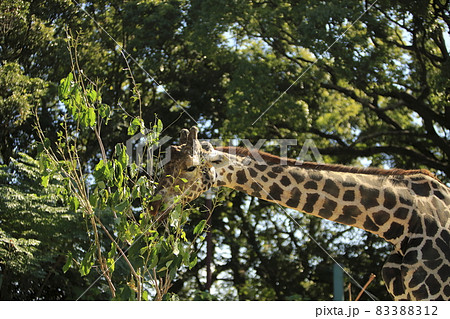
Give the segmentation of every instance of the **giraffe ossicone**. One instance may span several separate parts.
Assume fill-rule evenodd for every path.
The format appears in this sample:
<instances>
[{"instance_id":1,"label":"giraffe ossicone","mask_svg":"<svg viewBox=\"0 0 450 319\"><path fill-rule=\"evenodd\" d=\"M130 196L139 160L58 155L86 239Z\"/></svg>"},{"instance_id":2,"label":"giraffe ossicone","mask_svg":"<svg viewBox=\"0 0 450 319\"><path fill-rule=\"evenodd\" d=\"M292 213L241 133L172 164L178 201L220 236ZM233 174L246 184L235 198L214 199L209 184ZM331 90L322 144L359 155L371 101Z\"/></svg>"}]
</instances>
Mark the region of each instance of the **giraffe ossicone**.
<instances>
[{"instance_id":1,"label":"giraffe ossicone","mask_svg":"<svg viewBox=\"0 0 450 319\"><path fill-rule=\"evenodd\" d=\"M184 204L196 198L211 187L224 186L302 212L343 224L360 228L380 236L393 245L393 250L381 271L388 290L395 300L450 300L450 189L425 170L414 170L361 168L305 162L277 157L266 153L234 147L213 147L210 143L198 141L198 129L194 127L181 130L180 145L170 147L170 161L166 164L156 192L161 199L151 203L150 211L154 214L164 214L172 208L177 197Z\"/></svg>"}]
</instances>

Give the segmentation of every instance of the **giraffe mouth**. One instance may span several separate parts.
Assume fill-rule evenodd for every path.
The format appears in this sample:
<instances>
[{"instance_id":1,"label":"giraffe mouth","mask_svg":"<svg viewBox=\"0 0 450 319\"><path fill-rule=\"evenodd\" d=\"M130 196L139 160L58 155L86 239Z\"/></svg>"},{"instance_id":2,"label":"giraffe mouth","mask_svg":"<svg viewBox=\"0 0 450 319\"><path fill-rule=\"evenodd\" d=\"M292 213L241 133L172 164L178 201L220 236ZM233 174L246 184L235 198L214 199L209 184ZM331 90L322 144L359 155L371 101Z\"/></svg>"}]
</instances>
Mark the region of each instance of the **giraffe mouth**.
<instances>
[{"instance_id":1,"label":"giraffe mouth","mask_svg":"<svg viewBox=\"0 0 450 319\"><path fill-rule=\"evenodd\" d=\"M154 216L158 214L162 204L162 200L157 200L152 202L151 202L149 206L149 211L152 216Z\"/></svg>"},{"instance_id":2,"label":"giraffe mouth","mask_svg":"<svg viewBox=\"0 0 450 319\"><path fill-rule=\"evenodd\" d=\"M156 222L160 222L166 220L169 214L172 210L173 209L173 205L171 205L165 201L161 199L162 200L157 200L150 203L149 207L149 211L150 215L154 217Z\"/></svg>"}]
</instances>

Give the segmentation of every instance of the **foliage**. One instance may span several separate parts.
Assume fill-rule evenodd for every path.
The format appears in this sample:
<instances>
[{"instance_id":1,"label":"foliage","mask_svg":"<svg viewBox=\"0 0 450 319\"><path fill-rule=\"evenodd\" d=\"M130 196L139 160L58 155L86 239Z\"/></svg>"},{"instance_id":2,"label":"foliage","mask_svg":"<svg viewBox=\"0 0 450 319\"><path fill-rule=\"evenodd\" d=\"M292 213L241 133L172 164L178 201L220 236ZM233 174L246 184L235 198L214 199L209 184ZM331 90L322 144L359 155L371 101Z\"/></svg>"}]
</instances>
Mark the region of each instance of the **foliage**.
<instances>
[{"instance_id":1,"label":"foliage","mask_svg":"<svg viewBox=\"0 0 450 319\"><path fill-rule=\"evenodd\" d=\"M44 81L38 78L31 78L25 75L19 64L12 62L0 65L0 115L3 124L0 133L0 161L8 164L13 149L22 143L17 137L23 128L26 121L32 113L34 105L39 104L41 99L45 93L45 88Z\"/></svg>"},{"instance_id":2,"label":"foliage","mask_svg":"<svg viewBox=\"0 0 450 319\"><path fill-rule=\"evenodd\" d=\"M45 188L55 172L59 172L63 175L64 198L74 212L82 215L86 222L87 232L90 238L90 246L81 260L75 260L69 251L70 257L64 267L65 272L70 268L74 260L82 276L87 276L95 265L108 285L111 298L118 300L140 300L169 298L168 291L177 272L182 267L192 268L198 261L191 248L190 241L195 240L204 231L205 221L201 221L193 230L193 239L189 240L183 227L188 222L189 210L183 210L180 204L175 203L165 223L163 216L152 217L147 208L155 198L151 196L154 189L152 178L140 172L145 166L139 166L134 163L129 167L129 156L124 144L117 144L113 153L108 159L101 137L102 125L107 125L111 114L111 108L102 102L101 93L74 64L74 71L61 81L59 87L59 96L67 112L67 118L61 122L61 130L57 132L58 139L54 146L45 136L42 130L38 129L42 143L39 164L40 162L42 184ZM79 142L82 131L90 128L94 130L102 157L95 166L91 174L86 174L80 159L81 148ZM129 127L129 135L145 134L149 147L156 145L163 127L161 121L157 120L152 130L147 130L144 126L142 119L133 118ZM125 273L116 274L116 264L121 259L126 267ZM75 131L68 131L69 120L74 120ZM147 286L152 287L150 294Z\"/></svg>"},{"instance_id":3,"label":"foliage","mask_svg":"<svg viewBox=\"0 0 450 319\"><path fill-rule=\"evenodd\" d=\"M231 195L228 202L223 198L216 201L225 201L226 205L216 206L212 216L212 228L215 250L213 272L213 284L211 292L221 300L331 300L333 289L332 271L334 259L346 270L345 283L346 287L351 283L351 293L354 299L372 272L378 277L367 290L377 298L383 300L391 300L379 273L391 247L378 238L361 230L322 220L280 207L274 207L256 199L251 200L239 192ZM203 278L200 269L195 267L190 271L180 276L185 288L181 290L175 281L173 289L182 299L193 299L192 293ZM361 300L373 300L370 296L364 294ZM346 289L346 301L350 293ZM201 261L198 266L203 266Z\"/></svg>"},{"instance_id":4,"label":"foliage","mask_svg":"<svg viewBox=\"0 0 450 319\"><path fill-rule=\"evenodd\" d=\"M215 14L229 18L232 13L234 23L230 27L238 40L240 51L248 56L249 67L237 68L233 77L243 79L230 89L228 98L231 115L239 115L242 120L238 122L229 119L228 129L235 132L244 130L249 135L291 138L294 132L304 132L314 139L322 155L330 155L345 163L355 162L358 157L370 157L373 164L413 168L420 167L431 169L446 180L449 173L449 98L448 94L449 46L444 39L449 29L449 8L440 1L421 1L415 5L408 5L402 2L377 1L373 5L357 0L324 2L306 1L296 4L290 1L272 2L245 2L239 5L230 4ZM261 86L268 94L257 94ZM263 65L267 70L262 72L258 65Z\"/></svg>"},{"instance_id":5,"label":"foliage","mask_svg":"<svg viewBox=\"0 0 450 319\"><path fill-rule=\"evenodd\" d=\"M49 182L47 188L42 188L40 181L40 174L38 162L25 154L20 154L18 159L12 160L8 166L4 165L0 167L0 267L1 271L0 284L0 300L51 300L74 299L92 283L94 279L92 275L83 279L75 270L70 270L63 274L62 268L66 261L66 253L70 250L75 258L79 258L88 245L88 239L84 234L82 219L71 211L64 205L60 195L63 191L60 175L55 175ZM103 288L100 284L90 291L90 299L104 299Z\"/></svg>"}]
</instances>

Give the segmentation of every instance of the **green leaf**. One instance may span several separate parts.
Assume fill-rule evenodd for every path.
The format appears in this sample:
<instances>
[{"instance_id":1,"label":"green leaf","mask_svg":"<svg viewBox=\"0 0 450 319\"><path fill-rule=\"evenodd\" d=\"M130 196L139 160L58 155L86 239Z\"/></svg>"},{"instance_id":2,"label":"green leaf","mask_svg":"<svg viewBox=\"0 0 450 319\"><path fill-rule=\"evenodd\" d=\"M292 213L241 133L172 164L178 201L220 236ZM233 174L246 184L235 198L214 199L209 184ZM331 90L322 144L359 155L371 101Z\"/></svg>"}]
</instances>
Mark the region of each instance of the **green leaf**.
<instances>
[{"instance_id":1,"label":"green leaf","mask_svg":"<svg viewBox=\"0 0 450 319\"><path fill-rule=\"evenodd\" d=\"M123 146L121 146L123 145L119 143L115 145L115 156L119 158L121 155Z\"/></svg>"},{"instance_id":2,"label":"green leaf","mask_svg":"<svg viewBox=\"0 0 450 319\"><path fill-rule=\"evenodd\" d=\"M112 162L108 162L103 171L103 177L104 177L106 181L108 181L112 182L113 178Z\"/></svg>"},{"instance_id":3,"label":"green leaf","mask_svg":"<svg viewBox=\"0 0 450 319\"><path fill-rule=\"evenodd\" d=\"M131 124L128 128L127 133L129 135L135 135L135 134L137 130L137 128L132 125Z\"/></svg>"},{"instance_id":4,"label":"green leaf","mask_svg":"<svg viewBox=\"0 0 450 319\"><path fill-rule=\"evenodd\" d=\"M89 99L89 100L91 103L95 103L99 97L98 93L95 89L91 88L87 90L87 95Z\"/></svg>"},{"instance_id":5,"label":"green leaf","mask_svg":"<svg viewBox=\"0 0 450 319\"><path fill-rule=\"evenodd\" d=\"M180 250L182 257L182 261L184 265L189 266L190 262L189 259L190 261L190 254L188 250L180 249Z\"/></svg>"},{"instance_id":6,"label":"green leaf","mask_svg":"<svg viewBox=\"0 0 450 319\"><path fill-rule=\"evenodd\" d=\"M120 187L122 186L123 178L124 178L123 176L124 174L122 164L118 161L117 160L115 161L114 178L116 186Z\"/></svg>"},{"instance_id":7,"label":"green leaf","mask_svg":"<svg viewBox=\"0 0 450 319\"><path fill-rule=\"evenodd\" d=\"M97 192L94 193L89 196L89 203L94 207L96 207L98 202L99 197Z\"/></svg>"},{"instance_id":8,"label":"green leaf","mask_svg":"<svg viewBox=\"0 0 450 319\"><path fill-rule=\"evenodd\" d=\"M194 260L189 263L189 270L190 270L196 265L198 261L197 257L195 257Z\"/></svg>"},{"instance_id":9,"label":"green leaf","mask_svg":"<svg viewBox=\"0 0 450 319\"><path fill-rule=\"evenodd\" d=\"M173 259L171 264L167 266L169 270L169 276L170 280L173 280L175 278L176 274L176 273L181 265L182 261L182 257L181 256L177 256L177 257Z\"/></svg>"},{"instance_id":10,"label":"green leaf","mask_svg":"<svg viewBox=\"0 0 450 319\"><path fill-rule=\"evenodd\" d=\"M157 272L159 276L163 276L164 274L163 272L167 270L167 267L165 266L162 267L157 269Z\"/></svg>"},{"instance_id":11,"label":"green leaf","mask_svg":"<svg viewBox=\"0 0 450 319\"><path fill-rule=\"evenodd\" d=\"M115 210L118 212L123 212L129 205L128 201L124 201L115 206Z\"/></svg>"},{"instance_id":12,"label":"green leaf","mask_svg":"<svg viewBox=\"0 0 450 319\"><path fill-rule=\"evenodd\" d=\"M91 247L85 255L80 265L80 269L79 270L81 275L84 276L88 275L89 274L94 263L93 255L95 250L95 246L91 246Z\"/></svg>"},{"instance_id":13,"label":"green leaf","mask_svg":"<svg viewBox=\"0 0 450 319\"><path fill-rule=\"evenodd\" d=\"M96 116L95 109L93 107L89 107L88 110L88 116L87 114L88 121L88 125L86 126L93 127L95 125L96 121Z\"/></svg>"},{"instance_id":14,"label":"green leaf","mask_svg":"<svg viewBox=\"0 0 450 319\"><path fill-rule=\"evenodd\" d=\"M113 176L113 172L111 172L112 163L110 162L106 162L106 163L102 160L100 160L94 169L94 173L93 174L97 182L101 181L112 182Z\"/></svg>"},{"instance_id":15,"label":"green leaf","mask_svg":"<svg viewBox=\"0 0 450 319\"><path fill-rule=\"evenodd\" d=\"M38 161L40 171L43 173L46 173L47 170L50 166L50 160L48 156L44 154L40 154L39 159L39 163Z\"/></svg>"},{"instance_id":16,"label":"green leaf","mask_svg":"<svg viewBox=\"0 0 450 319\"><path fill-rule=\"evenodd\" d=\"M61 100L66 100L68 97L70 92L70 88L73 80L73 74L69 72L68 76L60 81L60 84L58 88L58 93Z\"/></svg>"},{"instance_id":17,"label":"green leaf","mask_svg":"<svg viewBox=\"0 0 450 319\"><path fill-rule=\"evenodd\" d=\"M114 258L116 254L116 247L114 243L111 243L111 248L107 255L107 261L106 259L107 267L111 270L109 271L113 272L115 268L115 258Z\"/></svg>"},{"instance_id":18,"label":"green leaf","mask_svg":"<svg viewBox=\"0 0 450 319\"><path fill-rule=\"evenodd\" d=\"M101 170L105 165L105 162L102 160L101 159L95 167L94 170L97 171Z\"/></svg>"},{"instance_id":19,"label":"green leaf","mask_svg":"<svg viewBox=\"0 0 450 319\"><path fill-rule=\"evenodd\" d=\"M43 187L47 187L49 183L50 175L42 175L41 178L41 184Z\"/></svg>"},{"instance_id":20,"label":"green leaf","mask_svg":"<svg viewBox=\"0 0 450 319\"><path fill-rule=\"evenodd\" d=\"M137 133L135 132L142 131L143 131L143 123L142 119L138 118L134 118L130 124L130 125L128 128L128 135L133 135Z\"/></svg>"},{"instance_id":21,"label":"green leaf","mask_svg":"<svg viewBox=\"0 0 450 319\"><path fill-rule=\"evenodd\" d=\"M206 220L201 220L196 226L193 231L194 235L201 234L199 233L203 232L204 228L206 224Z\"/></svg>"},{"instance_id":22,"label":"green leaf","mask_svg":"<svg viewBox=\"0 0 450 319\"><path fill-rule=\"evenodd\" d=\"M77 197L75 196L71 196L69 199L69 203L70 209L71 211L76 212L79 206L79 201Z\"/></svg>"},{"instance_id":23,"label":"green leaf","mask_svg":"<svg viewBox=\"0 0 450 319\"><path fill-rule=\"evenodd\" d=\"M107 118L106 125L109 117L111 113L111 109L109 105L105 104L101 104L99 107L99 115L103 118Z\"/></svg>"},{"instance_id":24,"label":"green leaf","mask_svg":"<svg viewBox=\"0 0 450 319\"><path fill-rule=\"evenodd\" d=\"M159 259L157 254L157 250L155 247L151 252L149 260L150 260L150 263L148 267L150 269L152 269L156 267L158 263Z\"/></svg>"},{"instance_id":25,"label":"green leaf","mask_svg":"<svg viewBox=\"0 0 450 319\"><path fill-rule=\"evenodd\" d=\"M120 202L122 197L120 192L117 190L110 195L112 195L111 198L111 204L114 205L119 205Z\"/></svg>"},{"instance_id":26,"label":"green leaf","mask_svg":"<svg viewBox=\"0 0 450 319\"><path fill-rule=\"evenodd\" d=\"M115 154L122 167L126 167L128 163L129 157L126 151L126 146L125 146L122 144L116 144L115 150Z\"/></svg>"},{"instance_id":27,"label":"green leaf","mask_svg":"<svg viewBox=\"0 0 450 319\"><path fill-rule=\"evenodd\" d=\"M105 183L103 182L105 181L99 181L97 184L97 186L101 189L105 189L106 187Z\"/></svg>"},{"instance_id":28,"label":"green leaf","mask_svg":"<svg viewBox=\"0 0 450 319\"><path fill-rule=\"evenodd\" d=\"M139 189L140 187L139 186L135 187L137 186L133 187L131 194L131 199L134 200L135 200L135 199L140 197L140 189Z\"/></svg>"},{"instance_id":29,"label":"green leaf","mask_svg":"<svg viewBox=\"0 0 450 319\"><path fill-rule=\"evenodd\" d=\"M65 264L62 269L64 274L65 273L68 271L72 264L72 258L73 260L72 254L70 251L67 256L67 260Z\"/></svg>"},{"instance_id":30,"label":"green leaf","mask_svg":"<svg viewBox=\"0 0 450 319\"><path fill-rule=\"evenodd\" d=\"M158 119L156 124L153 127L153 129L157 136L159 136L162 131L163 127L163 124L161 120L159 119Z\"/></svg>"},{"instance_id":31,"label":"green leaf","mask_svg":"<svg viewBox=\"0 0 450 319\"><path fill-rule=\"evenodd\" d=\"M160 200L163 198L161 194L157 194L152 197L151 198L149 201L152 202Z\"/></svg>"},{"instance_id":32,"label":"green leaf","mask_svg":"<svg viewBox=\"0 0 450 319\"><path fill-rule=\"evenodd\" d=\"M80 122L82 127L88 127L88 117L86 112L82 112L80 118ZM75 120L76 119L78 120L77 116L75 116Z\"/></svg>"}]
</instances>

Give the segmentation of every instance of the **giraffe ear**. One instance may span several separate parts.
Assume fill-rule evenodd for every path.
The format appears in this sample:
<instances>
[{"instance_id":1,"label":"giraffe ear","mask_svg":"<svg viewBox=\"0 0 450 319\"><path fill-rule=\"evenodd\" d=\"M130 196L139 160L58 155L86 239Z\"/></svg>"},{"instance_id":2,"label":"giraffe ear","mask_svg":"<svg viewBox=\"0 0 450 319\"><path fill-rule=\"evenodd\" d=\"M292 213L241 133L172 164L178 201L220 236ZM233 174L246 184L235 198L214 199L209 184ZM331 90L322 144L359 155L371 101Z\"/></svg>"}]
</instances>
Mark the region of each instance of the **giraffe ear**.
<instances>
[{"instance_id":1,"label":"giraffe ear","mask_svg":"<svg viewBox=\"0 0 450 319\"><path fill-rule=\"evenodd\" d=\"M206 141L203 141L199 144L201 144L202 149L208 152L210 152L214 150L214 149L211 143L210 143Z\"/></svg>"},{"instance_id":2,"label":"giraffe ear","mask_svg":"<svg viewBox=\"0 0 450 319\"><path fill-rule=\"evenodd\" d=\"M179 141L180 145L182 144L186 144L188 140L188 136L189 132L187 129L182 129L180 135L180 139Z\"/></svg>"},{"instance_id":3,"label":"giraffe ear","mask_svg":"<svg viewBox=\"0 0 450 319\"><path fill-rule=\"evenodd\" d=\"M223 153L219 151L213 150L205 154L205 157L208 162L216 168L220 168L230 164L229 158L223 155Z\"/></svg>"}]
</instances>

